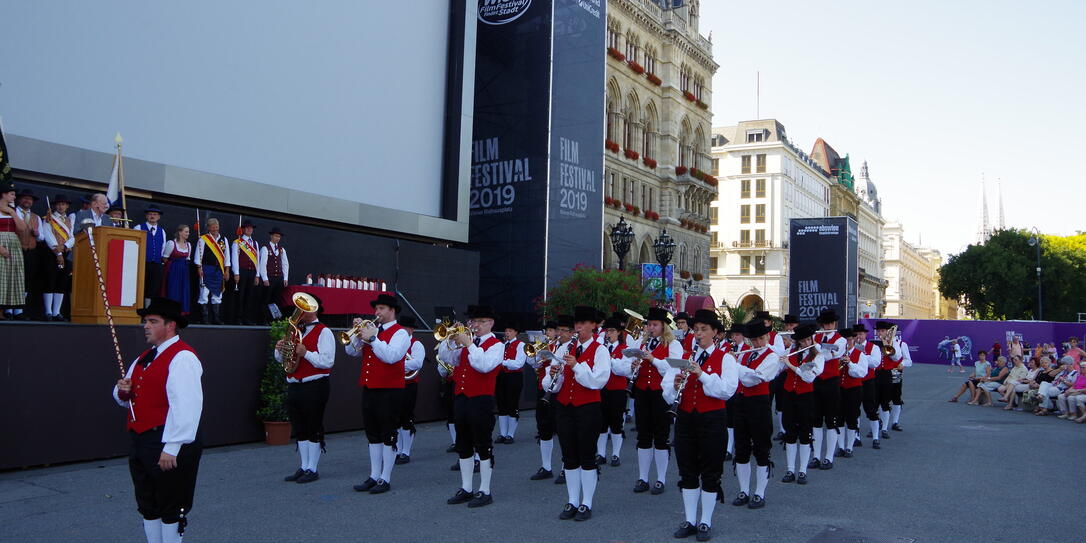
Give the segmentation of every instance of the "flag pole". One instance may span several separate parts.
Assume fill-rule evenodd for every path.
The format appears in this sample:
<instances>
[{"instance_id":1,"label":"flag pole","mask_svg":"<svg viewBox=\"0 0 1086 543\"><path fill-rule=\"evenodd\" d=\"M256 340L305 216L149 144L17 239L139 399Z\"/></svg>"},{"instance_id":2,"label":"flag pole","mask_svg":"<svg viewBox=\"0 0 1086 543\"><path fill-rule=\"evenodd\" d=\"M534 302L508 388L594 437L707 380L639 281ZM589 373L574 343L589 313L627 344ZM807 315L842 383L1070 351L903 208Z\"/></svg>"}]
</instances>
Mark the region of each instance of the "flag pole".
<instances>
[{"instance_id":1,"label":"flag pole","mask_svg":"<svg viewBox=\"0 0 1086 543\"><path fill-rule=\"evenodd\" d=\"M130 223L128 216L128 212L125 194L125 187L123 169L123 161L122 148L123 140L120 133L117 132L114 140L116 145L118 166L118 182L121 201L121 205L124 210L124 224L126 228Z\"/></svg>"}]
</instances>

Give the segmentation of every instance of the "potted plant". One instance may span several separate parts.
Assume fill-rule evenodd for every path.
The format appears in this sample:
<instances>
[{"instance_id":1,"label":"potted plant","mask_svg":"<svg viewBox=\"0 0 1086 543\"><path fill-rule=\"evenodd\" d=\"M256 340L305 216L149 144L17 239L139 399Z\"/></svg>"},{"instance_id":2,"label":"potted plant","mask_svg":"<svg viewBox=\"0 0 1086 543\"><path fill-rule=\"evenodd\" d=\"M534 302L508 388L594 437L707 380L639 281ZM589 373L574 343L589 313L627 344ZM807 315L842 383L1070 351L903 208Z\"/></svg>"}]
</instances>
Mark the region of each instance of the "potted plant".
<instances>
[{"instance_id":1,"label":"potted plant","mask_svg":"<svg viewBox=\"0 0 1086 543\"><path fill-rule=\"evenodd\" d=\"M692 276L695 281L701 281L703 278L703 274L699 273L696 273L692 274Z\"/></svg>"},{"instance_id":2,"label":"potted plant","mask_svg":"<svg viewBox=\"0 0 1086 543\"><path fill-rule=\"evenodd\" d=\"M691 102L696 102L697 100L696 96L692 93L689 91L683 91L683 94L684 98Z\"/></svg>"},{"instance_id":3,"label":"potted plant","mask_svg":"<svg viewBox=\"0 0 1086 543\"><path fill-rule=\"evenodd\" d=\"M639 153L637 151L630 149L625 149L624 152L625 157L636 161L639 157Z\"/></svg>"},{"instance_id":4,"label":"potted plant","mask_svg":"<svg viewBox=\"0 0 1086 543\"><path fill-rule=\"evenodd\" d=\"M264 423L266 440L267 445L285 445L290 443L291 427L286 406L287 387L282 364L276 361L274 357L275 344L284 336L289 325L286 320L279 320L272 323L269 332L270 349L267 355L267 360L259 386L260 398L260 406L256 413L257 417Z\"/></svg>"},{"instance_id":5,"label":"potted plant","mask_svg":"<svg viewBox=\"0 0 1086 543\"><path fill-rule=\"evenodd\" d=\"M691 274L688 270L681 270L680 272L680 276L682 279L686 279L690 278Z\"/></svg>"},{"instance_id":6,"label":"potted plant","mask_svg":"<svg viewBox=\"0 0 1086 543\"><path fill-rule=\"evenodd\" d=\"M640 64L636 62L631 59L631 60L626 61L630 69L639 75L644 73L645 69Z\"/></svg>"},{"instance_id":7,"label":"potted plant","mask_svg":"<svg viewBox=\"0 0 1086 543\"><path fill-rule=\"evenodd\" d=\"M652 73L648 73L646 76L649 82L657 86L662 85L662 80L656 75Z\"/></svg>"},{"instance_id":8,"label":"potted plant","mask_svg":"<svg viewBox=\"0 0 1086 543\"><path fill-rule=\"evenodd\" d=\"M651 169L655 169L657 166L657 162L656 160L649 157L645 156L642 160L645 165Z\"/></svg>"},{"instance_id":9,"label":"potted plant","mask_svg":"<svg viewBox=\"0 0 1086 543\"><path fill-rule=\"evenodd\" d=\"M686 166L683 166L679 165L681 166L676 166L675 171L676 175L683 175L687 173L688 169Z\"/></svg>"},{"instance_id":10,"label":"potted plant","mask_svg":"<svg viewBox=\"0 0 1086 543\"><path fill-rule=\"evenodd\" d=\"M608 55L615 59L619 61L625 61L626 59L625 55L616 49L612 47L608 47L607 50Z\"/></svg>"}]
</instances>

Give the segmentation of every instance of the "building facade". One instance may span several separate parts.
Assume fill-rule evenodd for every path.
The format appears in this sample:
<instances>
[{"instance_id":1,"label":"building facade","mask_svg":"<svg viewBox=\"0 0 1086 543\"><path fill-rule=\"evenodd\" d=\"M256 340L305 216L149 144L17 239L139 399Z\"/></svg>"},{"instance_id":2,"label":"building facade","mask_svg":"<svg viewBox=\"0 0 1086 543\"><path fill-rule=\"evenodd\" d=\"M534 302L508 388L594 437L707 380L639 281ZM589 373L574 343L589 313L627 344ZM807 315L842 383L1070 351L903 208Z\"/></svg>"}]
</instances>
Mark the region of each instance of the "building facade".
<instances>
[{"instance_id":1,"label":"building facade","mask_svg":"<svg viewBox=\"0 0 1086 543\"><path fill-rule=\"evenodd\" d=\"M897 223L889 223L884 226L882 243L884 263L883 276L887 282L885 317L924 319L938 318L938 309L937 296L933 294L933 285L937 285L937 266L933 266L933 255L941 264L941 258L936 251L915 247L904 240L903 227Z\"/></svg>"},{"instance_id":2,"label":"building facade","mask_svg":"<svg viewBox=\"0 0 1086 543\"><path fill-rule=\"evenodd\" d=\"M699 34L699 2L695 0L670 8L671 3L646 0L608 0L606 112L604 267L619 267L608 235L621 218L632 226L635 237L626 259L627 267L656 262L652 244L664 228L677 244L671 264L675 266L677 297L709 294L709 208L717 194L717 181L710 174L711 80L718 67L712 57L711 43Z\"/></svg>"},{"instance_id":3,"label":"building facade","mask_svg":"<svg viewBox=\"0 0 1086 543\"><path fill-rule=\"evenodd\" d=\"M857 314L862 318L878 318L884 314L887 282L883 277L883 257L882 240L885 221L881 213L882 203L878 195L877 188L870 178L867 162L862 163L860 175L856 185L859 197L858 216L857 220L859 236L858 260L859 290Z\"/></svg>"},{"instance_id":4,"label":"building facade","mask_svg":"<svg viewBox=\"0 0 1086 543\"><path fill-rule=\"evenodd\" d=\"M784 126L775 119L742 122L734 126L713 129L713 175L720 179L719 197L712 204L710 273L713 297L718 303L764 310L780 315L788 310L788 244L790 219L829 216L832 176L808 155L789 141Z\"/></svg>"}]
</instances>

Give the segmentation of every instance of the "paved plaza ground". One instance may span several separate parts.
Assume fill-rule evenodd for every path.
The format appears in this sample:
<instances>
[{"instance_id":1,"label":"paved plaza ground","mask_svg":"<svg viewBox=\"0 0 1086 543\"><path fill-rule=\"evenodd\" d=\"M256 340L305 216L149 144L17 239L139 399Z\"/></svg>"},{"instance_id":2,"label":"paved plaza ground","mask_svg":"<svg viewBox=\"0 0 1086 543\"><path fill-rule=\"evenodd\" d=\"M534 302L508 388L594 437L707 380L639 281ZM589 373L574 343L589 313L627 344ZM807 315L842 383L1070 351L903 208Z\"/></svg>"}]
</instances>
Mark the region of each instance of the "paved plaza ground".
<instances>
[{"instance_id":1,"label":"paved plaza ground","mask_svg":"<svg viewBox=\"0 0 1086 543\"><path fill-rule=\"evenodd\" d=\"M945 402L963 379L939 366L917 366L906 374L903 432L893 434L878 451L865 446L851 459L839 459L832 471L812 471L807 487L780 483L785 455L778 445L772 453L777 466L767 492L767 507L759 511L718 504L714 518L714 541L817 542L950 542L1081 541L1081 505L1086 427L1049 417ZM591 521L577 523L556 518L567 498L564 486L527 480L539 465L532 412L524 413L515 445L497 445L492 506L476 509L444 504L459 485L459 474L449 471L455 456L444 452L449 440L442 423L421 424L411 464L395 467L391 493L374 496L356 493L350 488L369 475L367 452L361 431L332 435L320 466L321 480L304 486L280 481L298 466L293 447L269 447L259 443L205 450L187 542L280 541L576 541L668 541L683 517L675 463L671 462L667 491L663 495L633 494L637 463L631 438L625 442L622 467L604 467ZM142 540L142 527L135 509L125 458L0 473L0 542L109 542ZM723 482L730 499L738 488L729 468Z\"/></svg>"}]
</instances>

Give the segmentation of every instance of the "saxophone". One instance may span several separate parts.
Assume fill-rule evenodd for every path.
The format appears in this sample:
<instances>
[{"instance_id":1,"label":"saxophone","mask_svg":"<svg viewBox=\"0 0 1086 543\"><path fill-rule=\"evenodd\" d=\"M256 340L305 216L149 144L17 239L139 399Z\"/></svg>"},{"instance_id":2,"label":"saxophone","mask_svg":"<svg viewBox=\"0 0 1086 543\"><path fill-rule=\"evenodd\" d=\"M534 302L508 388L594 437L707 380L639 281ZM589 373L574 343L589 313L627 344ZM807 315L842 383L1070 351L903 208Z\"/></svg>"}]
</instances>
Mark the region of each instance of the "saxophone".
<instances>
[{"instance_id":1,"label":"saxophone","mask_svg":"<svg viewBox=\"0 0 1086 543\"><path fill-rule=\"evenodd\" d=\"M319 305L314 297L304 292L297 292L291 297L295 307L295 311L287 320L288 327L279 352L284 372L290 374L295 372L300 361L295 352L296 347L301 341L301 332L298 327L304 312L315 312L319 309Z\"/></svg>"}]
</instances>

